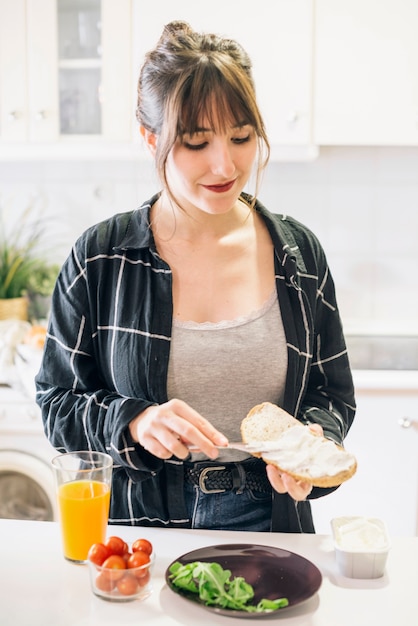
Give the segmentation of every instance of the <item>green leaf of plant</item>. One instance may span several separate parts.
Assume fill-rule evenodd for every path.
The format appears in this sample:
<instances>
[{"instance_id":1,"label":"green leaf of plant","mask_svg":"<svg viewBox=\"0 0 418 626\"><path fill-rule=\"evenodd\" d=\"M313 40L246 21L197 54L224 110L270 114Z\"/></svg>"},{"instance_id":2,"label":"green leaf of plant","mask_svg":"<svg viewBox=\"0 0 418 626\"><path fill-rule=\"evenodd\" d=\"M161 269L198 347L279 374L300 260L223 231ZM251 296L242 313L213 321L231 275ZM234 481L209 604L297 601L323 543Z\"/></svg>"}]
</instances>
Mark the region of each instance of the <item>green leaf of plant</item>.
<instances>
[{"instance_id":1,"label":"green leaf of plant","mask_svg":"<svg viewBox=\"0 0 418 626\"><path fill-rule=\"evenodd\" d=\"M173 584L180 589L198 593L201 600L208 606L214 605L235 610L243 610L249 612L269 612L288 606L288 600L284 598L273 600L263 599L256 605L247 604L254 598L254 588L241 577L234 577L231 581L231 571L223 568L219 563L196 561L185 565L175 562L170 568L170 578Z\"/></svg>"},{"instance_id":2,"label":"green leaf of plant","mask_svg":"<svg viewBox=\"0 0 418 626\"><path fill-rule=\"evenodd\" d=\"M286 607L289 603L287 598L280 598L274 600L264 599L260 600L260 601L257 605L256 609L258 612L271 611Z\"/></svg>"},{"instance_id":3,"label":"green leaf of plant","mask_svg":"<svg viewBox=\"0 0 418 626\"><path fill-rule=\"evenodd\" d=\"M17 217L12 220L12 226L8 222L5 209L0 205L0 298L13 298L27 295L31 283L35 283L35 277L39 270L41 265L44 269L53 265L46 260L45 249L41 244L45 236L45 221L37 216L36 206L30 205ZM53 281L59 273L55 265L51 277ZM49 293L53 292L51 287Z\"/></svg>"}]
</instances>

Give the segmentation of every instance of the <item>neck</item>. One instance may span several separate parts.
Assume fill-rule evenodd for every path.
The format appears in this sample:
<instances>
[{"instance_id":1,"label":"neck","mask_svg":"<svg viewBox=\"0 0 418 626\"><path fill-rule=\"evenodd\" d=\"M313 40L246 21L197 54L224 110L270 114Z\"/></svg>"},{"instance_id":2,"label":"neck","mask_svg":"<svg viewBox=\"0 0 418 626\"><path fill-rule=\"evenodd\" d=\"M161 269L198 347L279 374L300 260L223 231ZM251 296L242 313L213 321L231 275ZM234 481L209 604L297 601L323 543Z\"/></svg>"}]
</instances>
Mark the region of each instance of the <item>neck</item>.
<instances>
[{"instance_id":1,"label":"neck","mask_svg":"<svg viewBox=\"0 0 418 626\"><path fill-rule=\"evenodd\" d=\"M167 241L174 239L193 240L221 239L252 222L252 212L249 206L239 198L227 212L220 214L210 214L194 207L184 208L177 205L164 192L152 208L151 216L154 233L158 238Z\"/></svg>"}]
</instances>

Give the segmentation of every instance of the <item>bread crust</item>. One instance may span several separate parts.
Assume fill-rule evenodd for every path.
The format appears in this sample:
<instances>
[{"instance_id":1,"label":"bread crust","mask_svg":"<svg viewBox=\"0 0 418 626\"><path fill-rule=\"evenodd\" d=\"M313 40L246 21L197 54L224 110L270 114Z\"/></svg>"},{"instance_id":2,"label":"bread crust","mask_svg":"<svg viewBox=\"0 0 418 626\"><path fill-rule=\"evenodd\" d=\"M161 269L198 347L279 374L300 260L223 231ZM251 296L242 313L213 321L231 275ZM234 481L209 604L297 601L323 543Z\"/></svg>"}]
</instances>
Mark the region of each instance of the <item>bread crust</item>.
<instances>
[{"instance_id":1,"label":"bread crust","mask_svg":"<svg viewBox=\"0 0 418 626\"><path fill-rule=\"evenodd\" d=\"M242 421L241 426L241 430L242 440L247 443L252 443L255 441L274 441L278 439L290 428L302 425L299 421L281 408L271 403L265 402L253 407ZM274 465L281 471L291 476L296 480L302 482L307 482L313 486L327 488L336 487L351 478L355 473L357 469L357 462L353 455L350 455L351 463L349 467L333 475L312 476L308 473L296 473L281 466L279 461L275 458L269 457L269 452L263 453L254 453L253 456L261 457L266 463ZM344 448L333 442L332 442L341 453L347 454ZM330 440L313 433L311 434L320 438L329 443Z\"/></svg>"}]
</instances>

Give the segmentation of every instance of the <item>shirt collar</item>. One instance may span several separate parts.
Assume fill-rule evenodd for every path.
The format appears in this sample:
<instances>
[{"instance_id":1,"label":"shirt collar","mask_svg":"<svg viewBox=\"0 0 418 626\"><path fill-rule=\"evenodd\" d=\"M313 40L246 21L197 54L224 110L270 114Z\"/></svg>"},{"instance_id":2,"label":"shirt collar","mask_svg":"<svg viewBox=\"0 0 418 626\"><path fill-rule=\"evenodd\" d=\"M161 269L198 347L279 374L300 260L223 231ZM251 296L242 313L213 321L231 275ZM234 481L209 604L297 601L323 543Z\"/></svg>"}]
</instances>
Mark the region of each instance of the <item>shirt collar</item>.
<instances>
[{"instance_id":1,"label":"shirt collar","mask_svg":"<svg viewBox=\"0 0 418 626\"><path fill-rule=\"evenodd\" d=\"M150 223L150 212L151 208L158 198L160 193L154 195L151 199L143 203L139 208L132 212L131 216L126 229L119 243L113 247L115 251L138 250L142 248L155 248L154 239Z\"/></svg>"},{"instance_id":2,"label":"shirt collar","mask_svg":"<svg viewBox=\"0 0 418 626\"><path fill-rule=\"evenodd\" d=\"M160 191L149 200L143 203L139 208L132 212L131 217L119 244L113 247L115 251L138 250L144 248L155 250L155 244L150 222L150 209L160 196ZM295 240L290 228L286 225L286 215L273 215L265 208L261 202L257 200L255 204L255 208L262 216L266 223L272 237L276 250L279 250L282 257L282 263L287 257L288 261L296 263L299 269L306 272L306 268L302 254ZM244 193L243 195L249 203L252 197Z\"/></svg>"}]
</instances>

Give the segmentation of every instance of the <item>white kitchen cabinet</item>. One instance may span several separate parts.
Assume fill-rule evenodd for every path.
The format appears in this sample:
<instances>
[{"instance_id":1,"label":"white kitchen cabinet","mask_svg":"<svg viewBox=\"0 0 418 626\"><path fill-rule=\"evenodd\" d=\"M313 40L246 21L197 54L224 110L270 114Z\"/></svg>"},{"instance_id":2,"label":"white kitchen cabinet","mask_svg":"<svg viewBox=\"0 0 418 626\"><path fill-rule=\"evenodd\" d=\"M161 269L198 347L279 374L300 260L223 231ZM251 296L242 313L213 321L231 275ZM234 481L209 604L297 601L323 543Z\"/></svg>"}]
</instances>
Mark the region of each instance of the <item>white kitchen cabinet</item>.
<instances>
[{"instance_id":1,"label":"white kitchen cabinet","mask_svg":"<svg viewBox=\"0 0 418 626\"><path fill-rule=\"evenodd\" d=\"M316 0L315 10L314 97L314 142L323 145L361 145L418 146L418 0Z\"/></svg>"},{"instance_id":2,"label":"white kitchen cabinet","mask_svg":"<svg viewBox=\"0 0 418 626\"><path fill-rule=\"evenodd\" d=\"M34 4L23 0L0 0L0 127L0 136L2 141L25 141L42 137L46 140L53 138L57 135L57 109L56 86L56 75L49 72L48 67L56 56L55 38L51 32L51 11L46 11L41 30L43 34L39 32L40 16L48 7L48 2L40 0L40 13L35 13L29 33L25 27ZM29 83L29 65L35 75ZM45 85L45 75L49 76ZM29 99L33 104L29 108Z\"/></svg>"},{"instance_id":3,"label":"white kitchen cabinet","mask_svg":"<svg viewBox=\"0 0 418 626\"><path fill-rule=\"evenodd\" d=\"M134 0L134 28L135 56L138 72L146 51L154 47L166 23L175 20L186 20L195 30L210 31L235 39L242 44L251 57L259 104L263 114L272 148L272 158L308 158L317 156L317 149L312 144L311 132L313 7L313 0L276 0L273 4L268 0L260 0L255 4L247 0L214 0L204 9L200 3L189 0L166 0L147 4L145 19L142 0Z\"/></svg>"},{"instance_id":4,"label":"white kitchen cabinet","mask_svg":"<svg viewBox=\"0 0 418 626\"><path fill-rule=\"evenodd\" d=\"M345 448L356 456L358 463L357 473L333 493L312 502L313 512L317 533L330 532L330 520L334 517L344 515L362 515L381 518L386 522L391 535L406 536L418 535L418 373L413 387L396 390L377 385L365 387L356 385L357 413L352 427L345 441Z\"/></svg>"},{"instance_id":5,"label":"white kitchen cabinet","mask_svg":"<svg viewBox=\"0 0 418 626\"><path fill-rule=\"evenodd\" d=\"M53 156L57 153L71 153L77 139L79 155L91 142L98 142L102 147L107 142L131 142L132 133L133 105L131 71L131 2L114 0L0 0L0 156L4 158L20 153L29 157L41 154Z\"/></svg>"}]
</instances>

